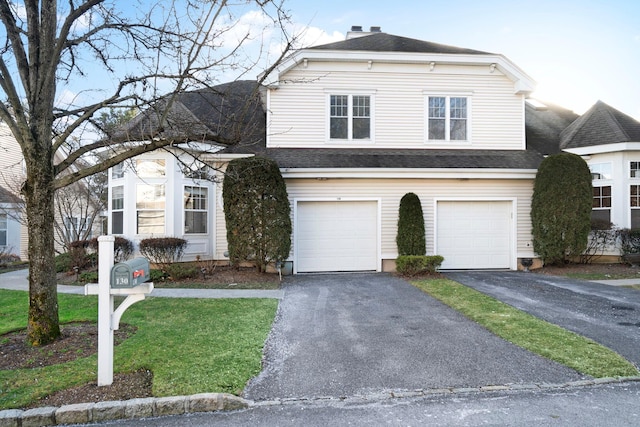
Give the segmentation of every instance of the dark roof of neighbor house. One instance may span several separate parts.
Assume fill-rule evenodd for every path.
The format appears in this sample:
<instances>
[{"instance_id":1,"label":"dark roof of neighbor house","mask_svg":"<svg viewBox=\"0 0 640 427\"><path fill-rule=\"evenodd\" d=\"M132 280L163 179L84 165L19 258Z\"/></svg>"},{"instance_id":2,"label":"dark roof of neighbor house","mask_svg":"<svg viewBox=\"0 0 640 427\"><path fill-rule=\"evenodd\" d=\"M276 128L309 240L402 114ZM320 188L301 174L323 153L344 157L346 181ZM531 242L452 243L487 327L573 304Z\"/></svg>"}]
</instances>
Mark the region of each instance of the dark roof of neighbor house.
<instances>
[{"instance_id":1,"label":"dark roof of neighbor house","mask_svg":"<svg viewBox=\"0 0 640 427\"><path fill-rule=\"evenodd\" d=\"M311 47L308 49L315 50L338 50L361 51L394 52L428 53L443 54L461 54L484 55L491 53L476 50L456 47L409 38L397 36L381 32L377 32L369 35L364 35L337 42Z\"/></svg>"},{"instance_id":2,"label":"dark roof of neighbor house","mask_svg":"<svg viewBox=\"0 0 640 427\"><path fill-rule=\"evenodd\" d=\"M179 93L175 97L167 113L165 108L171 100L167 97L141 113L114 134L111 140L120 141L142 141L154 138L177 139L183 142L189 141L218 143L222 145L233 145L244 146L256 144L264 146L265 132L265 113L262 104L259 83L251 80L240 80L202 89Z\"/></svg>"},{"instance_id":3,"label":"dark roof of neighbor house","mask_svg":"<svg viewBox=\"0 0 640 427\"><path fill-rule=\"evenodd\" d=\"M527 148L534 150L544 155L556 154L560 152L560 133L580 116L572 111L553 104L539 102L534 100L538 106L532 105L529 101L525 102L525 131Z\"/></svg>"},{"instance_id":4,"label":"dark roof of neighbor house","mask_svg":"<svg viewBox=\"0 0 640 427\"><path fill-rule=\"evenodd\" d=\"M537 169L543 158L542 154L529 150L459 150L455 149L447 150L419 149L347 149L333 148L329 149L317 148L268 148L265 155L275 160L281 168L402 168L433 169L446 168L459 169L463 168L474 169Z\"/></svg>"},{"instance_id":5,"label":"dark roof of neighbor house","mask_svg":"<svg viewBox=\"0 0 640 427\"><path fill-rule=\"evenodd\" d=\"M20 198L5 188L1 186L0 187L0 203L10 203L12 204L21 202Z\"/></svg>"},{"instance_id":6,"label":"dark roof of neighbor house","mask_svg":"<svg viewBox=\"0 0 640 427\"><path fill-rule=\"evenodd\" d=\"M628 142L640 142L640 122L601 101L597 103L565 129L561 134L560 145L560 149L567 149Z\"/></svg>"}]
</instances>

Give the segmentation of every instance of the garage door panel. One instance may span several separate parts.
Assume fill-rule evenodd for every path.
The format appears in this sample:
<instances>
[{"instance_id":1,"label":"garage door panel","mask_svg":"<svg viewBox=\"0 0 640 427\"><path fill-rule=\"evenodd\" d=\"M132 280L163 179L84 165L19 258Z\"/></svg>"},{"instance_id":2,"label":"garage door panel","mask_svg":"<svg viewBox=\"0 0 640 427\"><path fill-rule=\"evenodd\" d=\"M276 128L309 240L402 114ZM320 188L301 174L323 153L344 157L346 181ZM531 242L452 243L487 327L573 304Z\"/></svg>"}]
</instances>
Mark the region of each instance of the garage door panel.
<instances>
[{"instance_id":1,"label":"garage door panel","mask_svg":"<svg viewBox=\"0 0 640 427\"><path fill-rule=\"evenodd\" d=\"M512 203L507 201L440 201L437 205L437 252L445 258L441 268L449 269L510 268L512 255L512 230L511 221Z\"/></svg>"},{"instance_id":2,"label":"garage door panel","mask_svg":"<svg viewBox=\"0 0 640 427\"><path fill-rule=\"evenodd\" d=\"M363 202L348 201L344 202L297 202L296 258L297 272L303 272L352 271L377 270L377 235L378 219L376 202Z\"/></svg>"}]
</instances>

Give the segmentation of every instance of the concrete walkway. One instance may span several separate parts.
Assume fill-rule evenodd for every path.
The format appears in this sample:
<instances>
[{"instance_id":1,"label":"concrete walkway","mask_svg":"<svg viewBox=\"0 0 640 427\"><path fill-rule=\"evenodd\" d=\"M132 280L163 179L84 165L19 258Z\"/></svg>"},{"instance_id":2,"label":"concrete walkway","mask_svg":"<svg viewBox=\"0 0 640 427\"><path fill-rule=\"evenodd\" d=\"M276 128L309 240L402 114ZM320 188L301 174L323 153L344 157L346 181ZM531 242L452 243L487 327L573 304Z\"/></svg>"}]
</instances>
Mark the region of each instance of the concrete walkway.
<instances>
[{"instance_id":1,"label":"concrete walkway","mask_svg":"<svg viewBox=\"0 0 640 427\"><path fill-rule=\"evenodd\" d=\"M193 298L267 298L282 299L284 294L283 290L266 290L218 289L191 289L169 288L157 288L149 296L154 297ZM0 274L0 289L19 290L28 290L28 270L24 269L6 273ZM61 293L84 295L84 286L58 285L58 292Z\"/></svg>"}]
</instances>

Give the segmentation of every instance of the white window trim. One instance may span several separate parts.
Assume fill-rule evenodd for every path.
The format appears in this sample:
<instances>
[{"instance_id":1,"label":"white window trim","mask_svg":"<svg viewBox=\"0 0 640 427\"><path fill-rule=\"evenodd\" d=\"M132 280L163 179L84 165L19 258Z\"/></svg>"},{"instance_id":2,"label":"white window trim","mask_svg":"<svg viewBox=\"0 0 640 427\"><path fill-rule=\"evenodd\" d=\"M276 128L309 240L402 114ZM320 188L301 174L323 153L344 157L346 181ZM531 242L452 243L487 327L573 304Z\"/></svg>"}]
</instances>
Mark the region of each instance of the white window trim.
<instances>
[{"instance_id":1,"label":"white window trim","mask_svg":"<svg viewBox=\"0 0 640 427\"><path fill-rule=\"evenodd\" d=\"M195 236L200 236L209 235L211 230L211 223L210 218L211 204L212 190L209 186L194 184L184 184L182 190L183 199L186 191L186 187L196 188L203 188L207 190L206 209L187 209L184 205L184 199L182 205L182 227L184 235ZM203 233L188 233L186 230L186 211L201 212L206 212L206 223L207 231Z\"/></svg>"},{"instance_id":2,"label":"white window trim","mask_svg":"<svg viewBox=\"0 0 640 427\"><path fill-rule=\"evenodd\" d=\"M424 102L424 141L431 146L441 145L448 148L455 146L468 146L472 144L472 105L473 91L446 91L444 92L423 90ZM435 140L429 139L429 97L442 97L446 98L445 136L445 140ZM467 140L450 140L450 98L466 98L467 102L466 132Z\"/></svg>"},{"instance_id":3,"label":"white window trim","mask_svg":"<svg viewBox=\"0 0 640 427\"><path fill-rule=\"evenodd\" d=\"M358 145L375 143L375 90L361 90L339 89L325 89L326 106L325 109L325 118L326 122L325 127L326 136L325 140L329 143L335 144L353 143ZM338 96L348 96L348 116L347 120L348 124L348 138L344 139L330 138L331 126L331 95ZM370 96L370 137L367 139L353 139L353 96Z\"/></svg>"},{"instance_id":4,"label":"white window trim","mask_svg":"<svg viewBox=\"0 0 640 427\"><path fill-rule=\"evenodd\" d=\"M631 177L631 163L640 163L640 159L636 159L638 160L629 160L628 163L628 174L626 174L629 178L631 180L639 180L640 178L640 169L637 170L639 171L638 176Z\"/></svg>"}]
</instances>

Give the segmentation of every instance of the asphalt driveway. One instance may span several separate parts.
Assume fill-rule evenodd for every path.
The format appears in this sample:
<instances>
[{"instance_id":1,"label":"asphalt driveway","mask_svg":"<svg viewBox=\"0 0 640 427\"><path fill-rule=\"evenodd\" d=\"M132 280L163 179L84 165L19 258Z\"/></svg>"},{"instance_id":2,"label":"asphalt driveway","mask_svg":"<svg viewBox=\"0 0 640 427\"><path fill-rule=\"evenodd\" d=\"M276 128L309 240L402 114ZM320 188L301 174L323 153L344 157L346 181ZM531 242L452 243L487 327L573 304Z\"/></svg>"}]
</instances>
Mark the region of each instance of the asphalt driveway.
<instances>
[{"instance_id":1,"label":"asphalt driveway","mask_svg":"<svg viewBox=\"0 0 640 427\"><path fill-rule=\"evenodd\" d=\"M560 383L582 379L581 375L563 366L528 352L501 339L402 280L389 274L372 274L300 275L287 278L278 314L265 348L265 365L262 373L247 386L244 397L255 400L265 400L277 398L336 397L373 394L384 391L425 389L445 387L476 387L507 384Z\"/></svg>"},{"instance_id":2,"label":"asphalt driveway","mask_svg":"<svg viewBox=\"0 0 640 427\"><path fill-rule=\"evenodd\" d=\"M640 367L640 290L611 286L579 280L550 276L541 274L510 271L506 272L471 271L446 273L447 277L498 299L519 309L592 339L614 350Z\"/></svg>"}]
</instances>

